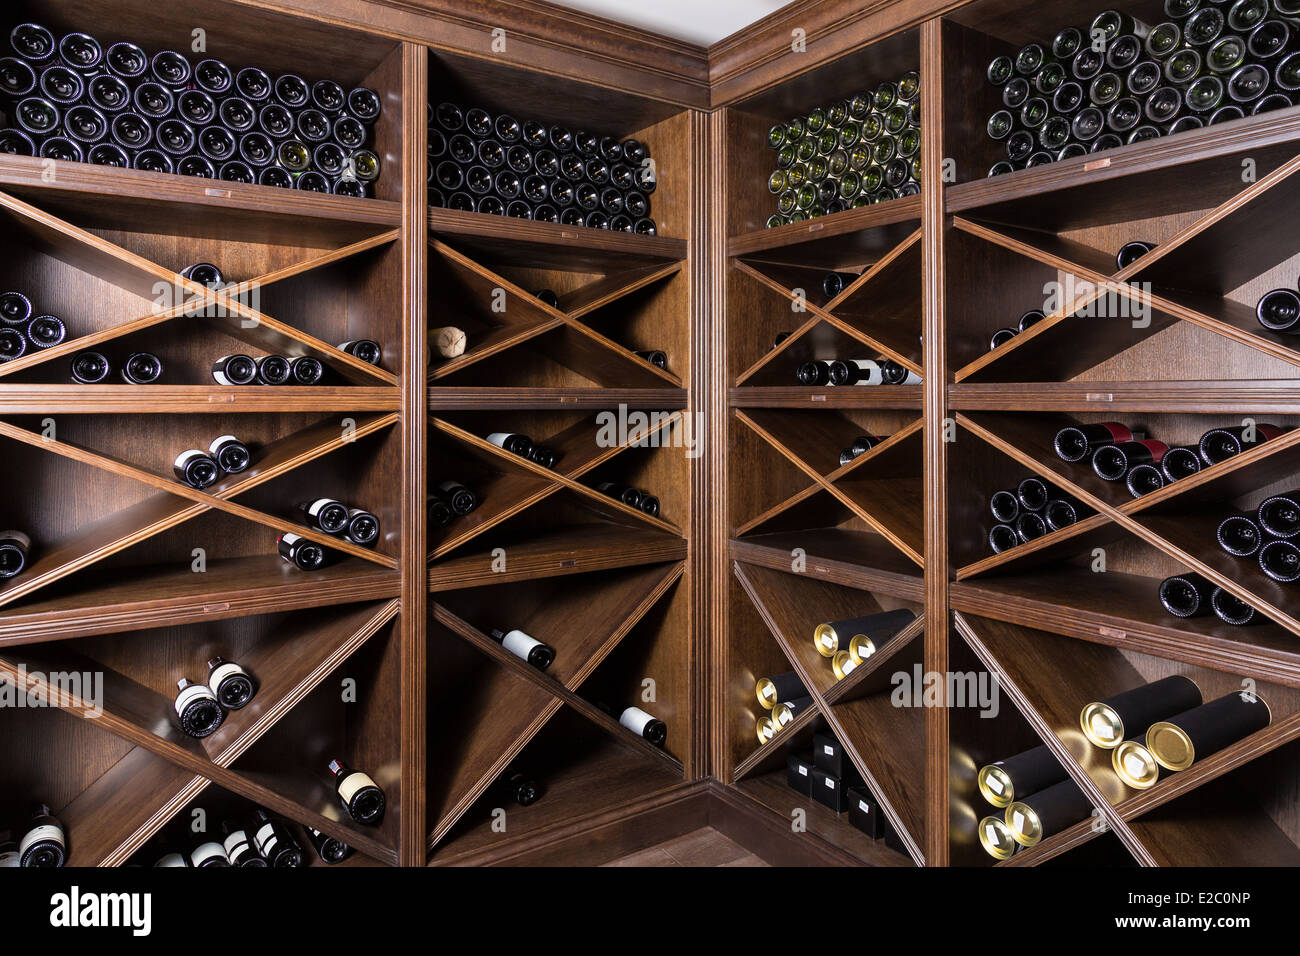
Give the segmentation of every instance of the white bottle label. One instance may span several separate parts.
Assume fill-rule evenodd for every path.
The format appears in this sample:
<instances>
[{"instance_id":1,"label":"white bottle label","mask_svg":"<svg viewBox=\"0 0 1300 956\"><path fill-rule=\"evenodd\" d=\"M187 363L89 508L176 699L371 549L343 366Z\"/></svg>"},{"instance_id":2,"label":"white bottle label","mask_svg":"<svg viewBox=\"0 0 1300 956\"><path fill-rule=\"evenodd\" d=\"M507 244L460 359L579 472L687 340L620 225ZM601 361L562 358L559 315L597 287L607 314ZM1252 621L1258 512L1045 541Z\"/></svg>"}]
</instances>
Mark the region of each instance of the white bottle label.
<instances>
[{"instance_id":1,"label":"white bottle label","mask_svg":"<svg viewBox=\"0 0 1300 956\"><path fill-rule=\"evenodd\" d=\"M880 363L874 360L850 360L847 364L855 366L862 372L868 373L865 378L860 378L855 384L865 386L875 386L883 384L883 375Z\"/></svg>"},{"instance_id":2,"label":"white bottle label","mask_svg":"<svg viewBox=\"0 0 1300 956\"><path fill-rule=\"evenodd\" d=\"M242 830L236 830L225 837L224 845L227 855L233 860L237 850L242 846L248 846L248 841L247 834Z\"/></svg>"},{"instance_id":3,"label":"white bottle label","mask_svg":"<svg viewBox=\"0 0 1300 956\"><path fill-rule=\"evenodd\" d=\"M504 448L506 442L514 433L499 432L497 433L492 433L487 436L487 441Z\"/></svg>"},{"instance_id":4,"label":"white bottle label","mask_svg":"<svg viewBox=\"0 0 1300 956\"><path fill-rule=\"evenodd\" d=\"M191 854L191 862L194 867L200 867L207 861L214 858L226 858L226 853L222 844L215 842L208 842L197 847Z\"/></svg>"},{"instance_id":5,"label":"white bottle label","mask_svg":"<svg viewBox=\"0 0 1300 956\"><path fill-rule=\"evenodd\" d=\"M269 821L261 826L258 830L255 837L261 855L269 857L276 844L276 838L273 831L273 823Z\"/></svg>"},{"instance_id":6,"label":"white bottle label","mask_svg":"<svg viewBox=\"0 0 1300 956\"><path fill-rule=\"evenodd\" d=\"M195 449L185 451L178 456L174 463L174 467L183 472L190 462L198 458L206 457L204 452L200 450Z\"/></svg>"},{"instance_id":7,"label":"white bottle label","mask_svg":"<svg viewBox=\"0 0 1300 956\"><path fill-rule=\"evenodd\" d=\"M920 384L922 380L921 376L910 370L907 370L907 374L903 381L897 384L904 385L913 385Z\"/></svg>"},{"instance_id":8,"label":"white bottle label","mask_svg":"<svg viewBox=\"0 0 1300 956\"><path fill-rule=\"evenodd\" d=\"M335 499L321 498L312 502L309 506L307 510L308 515L314 518L318 518L323 510L327 507L335 503Z\"/></svg>"},{"instance_id":9,"label":"white bottle label","mask_svg":"<svg viewBox=\"0 0 1300 956\"><path fill-rule=\"evenodd\" d=\"M46 824L35 827L24 836L19 847L19 857L24 856L30 848L38 843L49 841L56 843L61 847L65 845L62 827L51 824Z\"/></svg>"},{"instance_id":10,"label":"white bottle label","mask_svg":"<svg viewBox=\"0 0 1300 956\"><path fill-rule=\"evenodd\" d=\"M364 772L353 771L339 783L338 790L340 796L344 802L350 804L354 796L363 789L369 787L375 787L374 781Z\"/></svg>"},{"instance_id":11,"label":"white bottle label","mask_svg":"<svg viewBox=\"0 0 1300 956\"><path fill-rule=\"evenodd\" d=\"M824 786L829 789L835 789L836 785L836 781L831 776L827 776L823 778Z\"/></svg>"},{"instance_id":12,"label":"white bottle label","mask_svg":"<svg viewBox=\"0 0 1300 956\"><path fill-rule=\"evenodd\" d=\"M630 707L622 712L619 720L620 724L639 735L643 735L645 729L655 718L650 714L636 707Z\"/></svg>"},{"instance_id":13,"label":"white bottle label","mask_svg":"<svg viewBox=\"0 0 1300 956\"><path fill-rule=\"evenodd\" d=\"M296 544L303 539L298 535L287 531L281 538L284 543L292 548Z\"/></svg>"},{"instance_id":14,"label":"white bottle label","mask_svg":"<svg viewBox=\"0 0 1300 956\"><path fill-rule=\"evenodd\" d=\"M23 551L30 551L31 545L31 540L29 536L23 532L16 530L8 530L4 531L0 531L0 540L11 540L19 546Z\"/></svg>"},{"instance_id":15,"label":"white bottle label","mask_svg":"<svg viewBox=\"0 0 1300 956\"><path fill-rule=\"evenodd\" d=\"M209 447L209 454L216 456L221 446L228 442L238 443L237 437L233 435L223 435L213 440Z\"/></svg>"},{"instance_id":16,"label":"white bottle label","mask_svg":"<svg viewBox=\"0 0 1300 956\"><path fill-rule=\"evenodd\" d=\"M179 867L183 868L187 866L185 859L178 853L169 853L162 857L155 863L155 867Z\"/></svg>"},{"instance_id":17,"label":"white bottle label","mask_svg":"<svg viewBox=\"0 0 1300 956\"><path fill-rule=\"evenodd\" d=\"M531 650L544 643L519 630L511 630L502 638L502 646L518 657L526 660Z\"/></svg>"},{"instance_id":18,"label":"white bottle label","mask_svg":"<svg viewBox=\"0 0 1300 956\"><path fill-rule=\"evenodd\" d=\"M0 868L18 867L20 862L19 853L15 850L0 852Z\"/></svg>"},{"instance_id":19,"label":"white bottle label","mask_svg":"<svg viewBox=\"0 0 1300 956\"><path fill-rule=\"evenodd\" d=\"M208 685L215 695L217 689L226 678L237 675L247 675L241 666L236 663L226 662L213 669L209 676Z\"/></svg>"},{"instance_id":20,"label":"white bottle label","mask_svg":"<svg viewBox=\"0 0 1300 956\"><path fill-rule=\"evenodd\" d=\"M215 700L214 696L207 686L202 684L192 684L179 692L174 703L175 710L178 716L182 715L186 707L196 700L207 698Z\"/></svg>"}]
</instances>

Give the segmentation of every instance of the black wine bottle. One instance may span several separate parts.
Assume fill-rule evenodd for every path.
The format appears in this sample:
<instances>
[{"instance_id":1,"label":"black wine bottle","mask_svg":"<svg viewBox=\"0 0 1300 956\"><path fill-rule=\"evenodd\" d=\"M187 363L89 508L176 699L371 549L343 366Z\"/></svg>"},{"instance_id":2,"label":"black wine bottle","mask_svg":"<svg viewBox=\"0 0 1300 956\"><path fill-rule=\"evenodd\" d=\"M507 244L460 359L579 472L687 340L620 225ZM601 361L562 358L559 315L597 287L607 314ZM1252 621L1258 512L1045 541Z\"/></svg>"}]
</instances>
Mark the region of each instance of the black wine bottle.
<instances>
[{"instance_id":1,"label":"black wine bottle","mask_svg":"<svg viewBox=\"0 0 1300 956\"><path fill-rule=\"evenodd\" d=\"M1014 521L1020 512L1020 502L1017 493L1009 490L1000 490L995 492L990 496L989 503L990 512L996 521L1002 523L1008 523Z\"/></svg>"},{"instance_id":2,"label":"black wine bottle","mask_svg":"<svg viewBox=\"0 0 1300 956\"><path fill-rule=\"evenodd\" d=\"M540 670L545 670L553 663L555 656L554 648L518 629L506 631L492 629L487 633L497 642L510 652Z\"/></svg>"},{"instance_id":3,"label":"black wine bottle","mask_svg":"<svg viewBox=\"0 0 1300 956\"><path fill-rule=\"evenodd\" d=\"M1041 514L1031 511L1022 511L1015 521L1012 526L1021 542L1027 542L1046 535L1048 530L1045 520Z\"/></svg>"},{"instance_id":4,"label":"black wine bottle","mask_svg":"<svg viewBox=\"0 0 1300 956\"><path fill-rule=\"evenodd\" d=\"M55 868L64 866L67 856L67 840L63 824L52 815L48 806L40 805L35 808L27 827L18 843L19 867Z\"/></svg>"},{"instance_id":5,"label":"black wine bottle","mask_svg":"<svg viewBox=\"0 0 1300 956\"><path fill-rule=\"evenodd\" d=\"M1190 617L1202 615L1210 612L1210 597L1215 587L1202 576L1193 572L1165 578L1160 584L1158 593L1160 601L1165 610L1178 617Z\"/></svg>"},{"instance_id":6,"label":"black wine bottle","mask_svg":"<svg viewBox=\"0 0 1300 956\"><path fill-rule=\"evenodd\" d=\"M66 328L62 320L52 315L43 315L32 318L26 326L25 333L28 342L36 349L45 349L54 347L62 343L66 336Z\"/></svg>"},{"instance_id":7,"label":"black wine bottle","mask_svg":"<svg viewBox=\"0 0 1300 956\"><path fill-rule=\"evenodd\" d=\"M327 765L340 801L353 820L364 825L377 826L382 820L386 805L386 795L366 773L352 769L338 759L333 759Z\"/></svg>"},{"instance_id":8,"label":"black wine bottle","mask_svg":"<svg viewBox=\"0 0 1300 956\"><path fill-rule=\"evenodd\" d=\"M252 677L239 663L227 661L218 656L206 662L209 670L207 685L222 707L228 710L238 710L247 705L255 695L256 686Z\"/></svg>"},{"instance_id":9,"label":"black wine bottle","mask_svg":"<svg viewBox=\"0 0 1300 956\"><path fill-rule=\"evenodd\" d=\"M173 463L173 472L178 480L196 489L202 490L216 483L221 474L220 466L212 456L203 450L192 449L181 453Z\"/></svg>"},{"instance_id":10,"label":"black wine bottle","mask_svg":"<svg viewBox=\"0 0 1300 956\"><path fill-rule=\"evenodd\" d=\"M226 820L222 822L223 843L230 865L234 867L243 867L264 868L268 867L267 859L263 858L244 826L231 820Z\"/></svg>"},{"instance_id":11,"label":"black wine bottle","mask_svg":"<svg viewBox=\"0 0 1300 956\"><path fill-rule=\"evenodd\" d=\"M474 510L478 502L475 493L468 487L460 482L452 480L445 480L438 483L434 490L436 495L446 502L453 513L458 516L465 516Z\"/></svg>"},{"instance_id":12,"label":"black wine bottle","mask_svg":"<svg viewBox=\"0 0 1300 956\"><path fill-rule=\"evenodd\" d=\"M339 346L340 350L355 357L363 362L376 366L380 365L382 360L382 348L378 342L368 339L358 339L343 342Z\"/></svg>"},{"instance_id":13,"label":"black wine bottle","mask_svg":"<svg viewBox=\"0 0 1300 956\"><path fill-rule=\"evenodd\" d=\"M637 706L630 706L619 710L618 715L618 720L620 724L648 741L655 746L662 748L666 745L667 729L666 723Z\"/></svg>"},{"instance_id":14,"label":"black wine bottle","mask_svg":"<svg viewBox=\"0 0 1300 956\"><path fill-rule=\"evenodd\" d=\"M1267 543L1260 549L1258 561L1261 568L1271 579L1288 584L1300 579L1300 548L1291 540L1279 539Z\"/></svg>"},{"instance_id":15,"label":"black wine bottle","mask_svg":"<svg viewBox=\"0 0 1300 956\"><path fill-rule=\"evenodd\" d=\"M520 806L528 806L535 802L541 795L540 787L535 779L522 771L516 766L512 765L501 774L496 783L497 788Z\"/></svg>"},{"instance_id":16,"label":"black wine bottle","mask_svg":"<svg viewBox=\"0 0 1300 956\"><path fill-rule=\"evenodd\" d=\"M823 293L827 299L832 299L841 294L843 290L859 278L859 274L844 272L830 272L824 276L822 284Z\"/></svg>"},{"instance_id":17,"label":"black wine bottle","mask_svg":"<svg viewBox=\"0 0 1300 956\"><path fill-rule=\"evenodd\" d=\"M441 496L434 494L427 495L426 504L427 520L432 528L442 528L448 526L456 516L447 502Z\"/></svg>"},{"instance_id":18,"label":"black wine bottle","mask_svg":"<svg viewBox=\"0 0 1300 956\"><path fill-rule=\"evenodd\" d=\"M19 574L26 568L30 553L31 541L29 535L17 530L0 531L0 579L12 578Z\"/></svg>"},{"instance_id":19,"label":"black wine bottle","mask_svg":"<svg viewBox=\"0 0 1300 956\"><path fill-rule=\"evenodd\" d=\"M260 384L272 386L283 386L289 381L291 374L291 367L289 361L281 355L267 355L257 361L257 379Z\"/></svg>"},{"instance_id":20,"label":"black wine bottle","mask_svg":"<svg viewBox=\"0 0 1300 956\"><path fill-rule=\"evenodd\" d=\"M285 533L279 537L277 545L278 551L282 558L301 570L308 571L317 570L325 566L328 555L324 547L310 540L293 533Z\"/></svg>"},{"instance_id":21,"label":"black wine bottle","mask_svg":"<svg viewBox=\"0 0 1300 956\"><path fill-rule=\"evenodd\" d=\"M1068 426L1058 431L1054 440L1054 447L1057 454L1063 461L1072 462L1082 461L1102 446L1134 441L1137 436L1123 424L1115 422L1098 423Z\"/></svg>"},{"instance_id":22,"label":"black wine bottle","mask_svg":"<svg viewBox=\"0 0 1300 956\"><path fill-rule=\"evenodd\" d=\"M1291 334L1300 334L1300 295L1294 290L1283 288L1265 293L1257 302L1256 314L1259 324L1270 331Z\"/></svg>"},{"instance_id":23,"label":"black wine bottle","mask_svg":"<svg viewBox=\"0 0 1300 956\"><path fill-rule=\"evenodd\" d=\"M1256 515L1237 514L1230 515L1222 520L1216 530L1216 537L1220 546L1226 553L1238 557L1247 557L1257 554L1265 539L1264 533L1258 522Z\"/></svg>"},{"instance_id":24,"label":"black wine bottle","mask_svg":"<svg viewBox=\"0 0 1300 956\"><path fill-rule=\"evenodd\" d=\"M305 830L312 845L322 862L331 865L339 863L351 856L354 851L349 845L312 827L308 826Z\"/></svg>"},{"instance_id":25,"label":"black wine bottle","mask_svg":"<svg viewBox=\"0 0 1300 956\"><path fill-rule=\"evenodd\" d=\"M225 284L223 273L218 267L211 263L205 262L198 262L184 268L179 274L184 278L199 285L211 288L219 288Z\"/></svg>"},{"instance_id":26,"label":"black wine bottle","mask_svg":"<svg viewBox=\"0 0 1300 956\"><path fill-rule=\"evenodd\" d=\"M533 448L533 443L526 435L507 432L495 432L487 435L487 441L517 455L528 458Z\"/></svg>"},{"instance_id":27,"label":"black wine bottle","mask_svg":"<svg viewBox=\"0 0 1300 956\"><path fill-rule=\"evenodd\" d=\"M194 868L229 867L231 863L223 843L215 841L206 841L193 849L189 854L190 866Z\"/></svg>"},{"instance_id":28,"label":"black wine bottle","mask_svg":"<svg viewBox=\"0 0 1300 956\"><path fill-rule=\"evenodd\" d=\"M1119 481L1124 479L1131 467L1141 464L1159 464L1168 446L1152 438L1139 441L1128 441L1111 445L1103 445L1093 453L1092 464L1094 472L1101 478L1108 481Z\"/></svg>"},{"instance_id":29,"label":"black wine bottle","mask_svg":"<svg viewBox=\"0 0 1300 956\"><path fill-rule=\"evenodd\" d=\"M1250 448L1281 435L1290 430L1275 425L1259 423L1253 425L1211 429L1200 438L1198 446L1203 462L1207 465L1212 465L1237 455Z\"/></svg>"},{"instance_id":30,"label":"black wine bottle","mask_svg":"<svg viewBox=\"0 0 1300 956\"><path fill-rule=\"evenodd\" d=\"M1031 476L1022 480L1018 485L1016 491L1016 498L1022 511L1033 512L1039 512L1044 509L1050 497L1048 487L1042 479Z\"/></svg>"},{"instance_id":31,"label":"black wine bottle","mask_svg":"<svg viewBox=\"0 0 1300 956\"><path fill-rule=\"evenodd\" d=\"M1034 846L1042 840L1088 818L1092 811L1091 803L1073 781L1067 779L1010 804L1006 812L1006 821L1016 842L1025 847Z\"/></svg>"},{"instance_id":32,"label":"black wine bottle","mask_svg":"<svg viewBox=\"0 0 1300 956\"><path fill-rule=\"evenodd\" d=\"M254 359L247 355L237 353L224 356L214 362L212 368L212 377L219 385L228 386L242 386L251 384L257 379L258 367Z\"/></svg>"},{"instance_id":33,"label":"black wine bottle","mask_svg":"<svg viewBox=\"0 0 1300 956\"><path fill-rule=\"evenodd\" d=\"M213 691L206 685L192 682L185 677L177 681L178 693L173 704L173 710L180 729L189 736L197 738L205 738L215 732L221 725L226 715Z\"/></svg>"},{"instance_id":34,"label":"black wine bottle","mask_svg":"<svg viewBox=\"0 0 1300 956\"><path fill-rule=\"evenodd\" d=\"M9 291L0 293L0 323L18 327L25 326L31 319L33 312L33 307L29 298L20 292Z\"/></svg>"},{"instance_id":35,"label":"black wine bottle","mask_svg":"<svg viewBox=\"0 0 1300 956\"><path fill-rule=\"evenodd\" d=\"M233 474L243 472L250 466L252 457L250 450L246 445L233 435L223 435L218 437L211 442L208 451L211 458L215 460L223 472L227 474Z\"/></svg>"},{"instance_id":36,"label":"black wine bottle","mask_svg":"<svg viewBox=\"0 0 1300 956\"><path fill-rule=\"evenodd\" d=\"M989 530L988 541L989 545L994 554L1000 554L1015 548L1022 542L1015 528L1007 524L996 524Z\"/></svg>"},{"instance_id":37,"label":"black wine bottle","mask_svg":"<svg viewBox=\"0 0 1300 956\"><path fill-rule=\"evenodd\" d=\"M111 366L108 360L103 354L93 351L83 351L74 357L71 364L71 375L74 382L85 385L102 383L111 374Z\"/></svg>"},{"instance_id":38,"label":"black wine bottle","mask_svg":"<svg viewBox=\"0 0 1300 956\"><path fill-rule=\"evenodd\" d=\"M857 385L872 386L885 384L884 371L881 363L874 360L837 360L830 363L828 373L830 384L837 386Z\"/></svg>"},{"instance_id":39,"label":"black wine bottle","mask_svg":"<svg viewBox=\"0 0 1300 956\"><path fill-rule=\"evenodd\" d=\"M342 503L332 498L319 498L299 504L299 510L303 513L305 522L310 526L327 534L335 535L340 534L347 528L349 517L349 509Z\"/></svg>"},{"instance_id":40,"label":"black wine bottle","mask_svg":"<svg viewBox=\"0 0 1300 956\"><path fill-rule=\"evenodd\" d=\"M154 383L162 376L163 366L161 361L156 355L146 352L137 352L128 356L122 368L121 373L123 380L129 384L142 385Z\"/></svg>"},{"instance_id":41,"label":"black wine bottle","mask_svg":"<svg viewBox=\"0 0 1300 956\"><path fill-rule=\"evenodd\" d=\"M653 349L651 350L638 350L633 353L658 369L667 370L667 364L666 353L661 350Z\"/></svg>"},{"instance_id":42,"label":"black wine bottle","mask_svg":"<svg viewBox=\"0 0 1300 956\"><path fill-rule=\"evenodd\" d=\"M529 460L546 468L553 469L561 458L561 454L553 447L543 444L534 444L527 455Z\"/></svg>"},{"instance_id":43,"label":"black wine bottle","mask_svg":"<svg viewBox=\"0 0 1300 956\"><path fill-rule=\"evenodd\" d=\"M1244 626L1250 624L1256 620L1256 613L1253 607L1234 595L1220 587L1216 587L1211 594L1211 607L1217 617L1226 623L1238 626Z\"/></svg>"},{"instance_id":44,"label":"black wine bottle","mask_svg":"<svg viewBox=\"0 0 1300 956\"><path fill-rule=\"evenodd\" d=\"M319 384L324 376L324 367L320 360L309 356L300 356L293 359L290 363L290 376L294 384L301 386L314 386Z\"/></svg>"},{"instance_id":45,"label":"black wine bottle","mask_svg":"<svg viewBox=\"0 0 1300 956\"><path fill-rule=\"evenodd\" d=\"M801 364L796 371L796 378L799 384L806 386L821 386L830 384L830 362L815 360Z\"/></svg>"},{"instance_id":46,"label":"black wine bottle","mask_svg":"<svg viewBox=\"0 0 1300 956\"><path fill-rule=\"evenodd\" d=\"M1201 460L1198 449L1188 446L1176 446L1168 449L1162 458L1160 464L1161 471L1169 482L1173 482L1197 473L1201 467Z\"/></svg>"},{"instance_id":47,"label":"black wine bottle","mask_svg":"<svg viewBox=\"0 0 1300 956\"><path fill-rule=\"evenodd\" d=\"M533 296L544 304L552 308L559 308L559 297L554 291L548 288L533 291Z\"/></svg>"},{"instance_id":48,"label":"black wine bottle","mask_svg":"<svg viewBox=\"0 0 1300 956\"><path fill-rule=\"evenodd\" d=\"M1154 249L1155 244L1143 241L1136 240L1125 243L1118 251L1115 259L1117 271L1125 269L1134 262Z\"/></svg>"},{"instance_id":49,"label":"black wine bottle","mask_svg":"<svg viewBox=\"0 0 1300 956\"><path fill-rule=\"evenodd\" d=\"M1300 491L1293 491L1271 496L1261 503L1257 511L1259 526L1268 534L1277 538L1292 538L1300 534Z\"/></svg>"},{"instance_id":50,"label":"black wine bottle","mask_svg":"<svg viewBox=\"0 0 1300 956\"><path fill-rule=\"evenodd\" d=\"M642 512L652 517L658 517L660 513L660 501L658 497L642 490L639 508Z\"/></svg>"},{"instance_id":51,"label":"black wine bottle","mask_svg":"<svg viewBox=\"0 0 1300 956\"><path fill-rule=\"evenodd\" d=\"M353 543L363 547L373 547L378 541L381 529L379 520L374 514L363 509L350 509L344 536Z\"/></svg>"},{"instance_id":52,"label":"black wine bottle","mask_svg":"<svg viewBox=\"0 0 1300 956\"><path fill-rule=\"evenodd\" d=\"M254 827L254 840L259 854L274 868L299 868L306 865L306 858L301 846L288 828L280 821L272 818L266 811L259 809L255 812Z\"/></svg>"},{"instance_id":53,"label":"black wine bottle","mask_svg":"<svg viewBox=\"0 0 1300 956\"><path fill-rule=\"evenodd\" d=\"M881 372L885 385L916 385L921 383L921 376L898 363L891 360L886 360L881 363Z\"/></svg>"},{"instance_id":54,"label":"black wine bottle","mask_svg":"<svg viewBox=\"0 0 1300 956\"><path fill-rule=\"evenodd\" d=\"M1160 467L1150 464L1139 464L1130 469L1126 477L1126 484L1130 493L1134 498L1138 498L1162 488L1165 483L1164 474Z\"/></svg>"},{"instance_id":55,"label":"black wine bottle","mask_svg":"<svg viewBox=\"0 0 1300 956\"><path fill-rule=\"evenodd\" d=\"M633 508L640 508L642 493L639 489L613 482L604 482L596 485L596 490L608 496L619 500Z\"/></svg>"}]
</instances>

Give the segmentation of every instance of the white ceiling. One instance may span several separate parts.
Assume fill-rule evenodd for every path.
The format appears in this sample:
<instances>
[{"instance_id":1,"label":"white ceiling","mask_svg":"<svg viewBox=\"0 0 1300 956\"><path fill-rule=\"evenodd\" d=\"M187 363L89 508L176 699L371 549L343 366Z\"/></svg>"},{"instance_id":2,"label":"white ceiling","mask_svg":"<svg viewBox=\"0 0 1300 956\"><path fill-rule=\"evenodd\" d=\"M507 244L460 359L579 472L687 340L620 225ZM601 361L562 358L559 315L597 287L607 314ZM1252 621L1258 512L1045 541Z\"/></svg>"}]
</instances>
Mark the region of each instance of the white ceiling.
<instances>
[{"instance_id":1,"label":"white ceiling","mask_svg":"<svg viewBox=\"0 0 1300 956\"><path fill-rule=\"evenodd\" d=\"M703 46L708 46L786 5L790 0L649 0L552 0L561 6L604 17L639 28Z\"/></svg>"}]
</instances>

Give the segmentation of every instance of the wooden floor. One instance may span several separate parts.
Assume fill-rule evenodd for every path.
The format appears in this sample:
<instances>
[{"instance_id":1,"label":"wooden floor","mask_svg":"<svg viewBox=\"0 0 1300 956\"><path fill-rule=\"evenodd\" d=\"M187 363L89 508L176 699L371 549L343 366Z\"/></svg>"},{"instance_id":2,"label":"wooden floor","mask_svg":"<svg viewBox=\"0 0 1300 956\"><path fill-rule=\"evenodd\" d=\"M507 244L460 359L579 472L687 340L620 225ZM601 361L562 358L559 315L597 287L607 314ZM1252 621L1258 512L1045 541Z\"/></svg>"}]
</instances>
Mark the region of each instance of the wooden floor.
<instances>
[{"instance_id":1,"label":"wooden floor","mask_svg":"<svg viewBox=\"0 0 1300 956\"><path fill-rule=\"evenodd\" d=\"M669 841L610 862L605 866L628 867L764 867L769 865L761 859L712 828L705 827Z\"/></svg>"}]
</instances>

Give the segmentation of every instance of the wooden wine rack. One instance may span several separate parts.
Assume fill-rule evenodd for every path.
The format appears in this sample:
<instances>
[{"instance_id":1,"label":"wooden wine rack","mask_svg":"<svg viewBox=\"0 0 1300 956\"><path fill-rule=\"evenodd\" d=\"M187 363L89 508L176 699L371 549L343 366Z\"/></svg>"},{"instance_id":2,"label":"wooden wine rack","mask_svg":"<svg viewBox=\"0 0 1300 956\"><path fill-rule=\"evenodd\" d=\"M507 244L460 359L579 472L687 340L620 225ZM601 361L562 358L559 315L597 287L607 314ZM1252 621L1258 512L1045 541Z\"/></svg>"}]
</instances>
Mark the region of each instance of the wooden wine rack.
<instances>
[{"instance_id":1,"label":"wooden wine rack","mask_svg":"<svg viewBox=\"0 0 1300 956\"><path fill-rule=\"evenodd\" d=\"M900 0L867 9L839 0L793 5L705 51L534 0L502 4L189 0L179 8L50 0L13 16L157 49L188 48L194 27L206 29L207 56L376 88L385 108L373 136L384 168L373 198L363 200L0 155L0 210L8 235L0 279L69 323L68 343L0 366L0 445L8 455L3 524L28 530L37 544L29 570L0 586L0 669L48 705L0 709L1 811L46 801L68 826L73 865L150 864L198 807L214 819L258 805L355 846L347 865L595 863L709 823L777 863L993 865L974 839L978 766L1045 741L1099 814L1000 864L1294 864L1299 861L1300 607L1291 591L1215 550L1212 518L1297 483L1299 430L1138 500L1051 454L1050 438L1064 423L1122 418L1179 443L1242 416L1300 426L1300 346L1255 324L1254 298L1296 279L1290 227L1300 203L1300 111L1291 109L985 180L998 148L983 133L997 94L983 79L989 58L1097 13L1097 4ZM655 236L628 235L428 207L425 187L427 106L444 100L644 141L656 163ZM767 230L770 125L910 70L921 73L922 194ZM1209 698L1253 680L1273 711L1271 726L1143 792L1127 790L1074 733L1081 704L1174 672L1192 676ZM877 842L785 785L785 757L825 730L838 736L899 839ZM986 494L1035 473L1089 507L1083 521L996 556L987 552ZM260 681L256 700L200 742L165 723L176 681L216 654L241 661ZM896 607L915 610L916 621L840 682L809 642L816 622ZM232 350L317 356L331 373L320 388L223 387L211 384L210 361ZM1193 569L1256 608L1265 622L1245 629L1164 614L1155 596L1159 579ZM997 678L1000 711L893 706L893 677L919 669ZM924 377L919 386L809 389L795 384L796 365L811 358L883 356ZM171 457L225 431L257 444L255 467L200 492L171 479ZM372 551L303 529L294 507L303 494L325 493L376 511L385 533ZM158 352L168 385L67 385L67 362L81 349ZM754 678L795 669L814 703L767 745L755 738ZM376 829L345 820L322 769L332 755L365 769L386 789L390 809ZM540 778L545 796L493 827L494 779L515 759ZM1067 278L1093 287L993 353L987 339ZM481 505L442 530L425 527L426 489L443 478L469 483ZM275 554L276 535L291 530L343 552L326 571L302 575ZM667 748L652 748L596 704L638 701L669 725ZM501 626L524 628L558 650L546 673L520 662L487 636ZM508 428L562 452L554 470L509 454L483 438ZM1146 325L1077 315L1098 294L1151 310ZM603 480L644 486L663 502L654 518L596 491ZM470 334L463 356L429 361L429 330L449 324ZM239 285L221 297L177 274L205 259ZM603 412L645 413L622 445L602 441ZM383 364L368 366L335 346L357 336L381 342ZM889 438L843 467L837 452L864 431ZM1135 238L1159 245L1119 272L1113 250ZM861 274L832 300L819 292L830 269ZM102 696L52 676L101 673ZM1121 9L1155 23L1159 4L1139 0ZM807 53L788 49L793 27L810 38ZM633 353L664 349L667 371Z\"/></svg>"}]
</instances>

